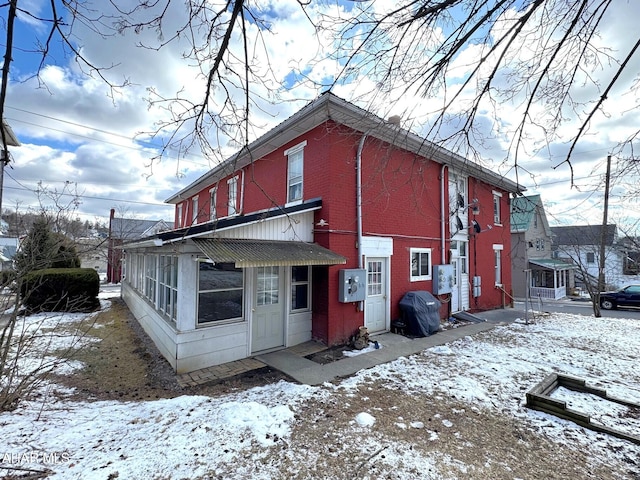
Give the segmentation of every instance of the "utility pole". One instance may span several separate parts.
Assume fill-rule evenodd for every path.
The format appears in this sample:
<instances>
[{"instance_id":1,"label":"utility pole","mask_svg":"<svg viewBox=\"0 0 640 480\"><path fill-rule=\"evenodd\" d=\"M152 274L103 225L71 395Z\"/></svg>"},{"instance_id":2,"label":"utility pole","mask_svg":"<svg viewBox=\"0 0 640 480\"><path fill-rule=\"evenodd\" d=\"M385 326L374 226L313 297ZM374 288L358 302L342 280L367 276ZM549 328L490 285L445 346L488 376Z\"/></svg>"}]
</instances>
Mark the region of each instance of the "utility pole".
<instances>
[{"instance_id":1,"label":"utility pole","mask_svg":"<svg viewBox=\"0 0 640 480\"><path fill-rule=\"evenodd\" d=\"M598 302L597 311L599 314L599 304L600 292L604 291L605 287L605 264L606 244L608 217L609 189L610 189L611 163L611 155L607 155L607 159L606 174L605 179L604 202L604 206L603 219L600 242L599 272L598 279L598 290L596 294L595 302Z\"/></svg>"}]
</instances>

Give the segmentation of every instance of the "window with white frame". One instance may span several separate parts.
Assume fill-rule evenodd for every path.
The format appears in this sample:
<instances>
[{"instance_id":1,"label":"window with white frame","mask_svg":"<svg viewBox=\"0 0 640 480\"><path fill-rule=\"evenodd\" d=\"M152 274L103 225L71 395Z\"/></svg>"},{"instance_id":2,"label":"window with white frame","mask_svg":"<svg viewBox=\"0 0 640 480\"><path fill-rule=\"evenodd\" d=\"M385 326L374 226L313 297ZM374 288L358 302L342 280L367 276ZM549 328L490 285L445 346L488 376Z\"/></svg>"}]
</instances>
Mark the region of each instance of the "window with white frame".
<instances>
[{"instance_id":1,"label":"window with white frame","mask_svg":"<svg viewBox=\"0 0 640 480\"><path fill-rule=\"evenodd\" d=\"M461 273L464 274L468 273L468 253L467 255L468 247L468 242L464 241L458 241L458 255L460 259L460 265Z\"/></svg>"},{"instance_id":2,"label":"window with white frame","mask_svg":"<svg viewBox=\"0 0 640 480\"><path fill-rule=\"evenodd\" d=\"M198 219L199 207L198 205L199 201L197 196L192 198L192 225L196 225L198 223Z\"/></svg>"},{"instance_id":3,"label":"window with white frame","mask_svg":"<svg viewBox=\"0 0 640 480\"><path fill-rule=\"evenodd\" d=\"M276 266L267 266L265 267L257 267L256 270L256 302L257 306L276 305L280 303L279 287L280 281L280 267Z\"/></svg>"},{"instance_id":4,"label":"window with white frame","mask_svg":"<svg viewBox=\"0 0 640 480\"><path fill-rule=\"evenodd\" d=\"M156 298L157 267L157 256L153 255L145 256L145 277L144 290L143 294L149 301L155 304Z\"/></svg>"},{"instance_id":5,"label":"window with white frame","mask_svg":"<svg viewBox=\"0 0 640 480\"><path fill-rule=\"evenodd\" d=\"M310 266L293 266L291 269L291 312L310 310Z\"/></svg>"},{"instance_id":6,"label":"window with white frame","mask_svg":"<svg viewBox=\"0 0 640 480\"><path fill-rule=\"evenodd\" d=\"M210 196L210 220L215 220L217 217L216 209L217 193L217 187L215 187L209 190Z\"/></svg>"},{"instance_id":7,"label":"window with white frame","mask_svg":"<svg viewBox=\"0 0 640 480\"><path fill-rule=\"evenodd\" d=\"M410 281L414 281L431 280L431 249L419 248L410 248Z\"/></svg>"},{"instance_id":8,"label":"window with white frame","mask_svg":"<svg viewBox=\"0 0 640 480\"><path fill-rule=\"evenodd\" d=\"M171 321L175 323L176 319L178 268L178 257L170 255L160 255L159 260L160 271L158 279L159 287L158 310L165 314Z\"/></svg>"},{"instance_id":9,"label":"window with white frame","mask_svg":"<svg viewBox=\"0 0 640 480\"><path fill-rule=\"evenodd\" d=\"M496 225L502 225L501 218L501 202L502 194L499 192L493 191L493 201L494 223Z\"/></svg>"},{"instance_id":10,"label":"window with white frame","mask_svg":"<svg viewBox=\"0 0 640 480\"><path fill-rule=\"evenodd\" d=\"M308 142L305 141L285 151L284 154L288 157L287 178L287 203L301 201L303 198L303 180L304 158L304 148Z\"/></svg>"},{"instance_id":11,"label":"window with white frame","mask_svg":"<svg viewBox=\"0 0 640 480\"><path fill-rule=\"evenodd\" d=\"M587 252L586 255L586 260L588 264L594 264L595 262L595 253L593 252Z\"/></svg>"},{"instance_id":12,"label":"window with white frame","mask_svg":"<svg viewBox=\"0 0 640 480\"><path fill-rule=\"evenodd\" d=\"M501 259L502 255L503 245L493 245L494 255L495 280L495 285L500 286L502 285L502 264Z\"/></svg>"},{"instance_id":13,"label":"window with white frame","mask_svg":"<svg viewBox=\"0 0 640 480\"><path fill-rule=\"evenodd\" d=\"M228 209L228 216L236 215L238 212L237 206L238 194L238 177L236 176L227 181L228 187L228 203L227 201Z\"/></svg>"},{"instance_id":14,"label":"window with white frame","mask_svg":"<svg viewBox=\"0 0 640 480\"><path fill-rule=\"evenodd\" d=\"M136 264L136 281L135 279L136 285L135 284L136 290L138 290L141 294L144 287L144 255L139 253L137 256L138 258Z\"/></svg>"},{"instance_id":15,"label":"window with white frame","mask_svg":"<svg viewBox=\"0 0 640 480\"><path fill-rule=\"evenodd\" d=\"M243 270L235 267L234 263L213 263L203 260L199 262L198 283L198 308L197 321L200 326L222 321L241 321L243 317L243 302L244 280Z\"/></svg>"},{"instance_id":16,"label":"window with white frame","mask_svg":"<svg viewBox=\"0 0 640 480\"><path fill-rule=\"evenodd\" d=\"M181 202L178 206L177 204L177 225L178 227L182 227L183 225L183 205Z\"/></svg>"}]
</instances>

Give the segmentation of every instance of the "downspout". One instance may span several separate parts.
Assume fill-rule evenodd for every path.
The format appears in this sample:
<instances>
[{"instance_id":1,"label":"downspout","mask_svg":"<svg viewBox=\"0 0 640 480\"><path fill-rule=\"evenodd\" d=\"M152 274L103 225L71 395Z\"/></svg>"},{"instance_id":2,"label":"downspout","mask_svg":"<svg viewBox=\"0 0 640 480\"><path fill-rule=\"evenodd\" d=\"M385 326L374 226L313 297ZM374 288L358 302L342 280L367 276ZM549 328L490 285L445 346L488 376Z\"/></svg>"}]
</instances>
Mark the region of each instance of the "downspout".
<instances>
[{"instance_id":1,"label":"downspout","mask_svg":"<svg viewBox=\"0 0 640 480\"><path fill-rule=\"evenodd\" d=\"M361 270L364 268L363 259L363 254L362 241L363 237L362 218L362 153L365 142L368 136L368 132L363 134L359 142L356 160L356 173L357 171L356 186L357 226L357 237L358 259L358 266Z\"/></svg>"},{"instance_id":2,"label":"downspout","mask_svg":"<svg viewBox=\"0 0 640 480\"><path fill-rule=\"evenodd\" d=\"M446 261L446 255L445 257L446 247L446 237L445 239L446 231L445 204L445 170L447 167L446 163L441 166L440 180L441 182L441 206L440 204L441 212L441 263L444 265Z\"/></svg>"},{"instance_id":3,"label":"downspout","mask_svg":"<svg viewBox=\"0 0 640 480\"><path fill-rule=\"evenodd\" d=\"M244 197L245 177L245 173L244 169L245 168L241 169L241 184L240 189L241 187L240 198L239 213L241 216L244 212Z\"/></svg>"}]
</instances>

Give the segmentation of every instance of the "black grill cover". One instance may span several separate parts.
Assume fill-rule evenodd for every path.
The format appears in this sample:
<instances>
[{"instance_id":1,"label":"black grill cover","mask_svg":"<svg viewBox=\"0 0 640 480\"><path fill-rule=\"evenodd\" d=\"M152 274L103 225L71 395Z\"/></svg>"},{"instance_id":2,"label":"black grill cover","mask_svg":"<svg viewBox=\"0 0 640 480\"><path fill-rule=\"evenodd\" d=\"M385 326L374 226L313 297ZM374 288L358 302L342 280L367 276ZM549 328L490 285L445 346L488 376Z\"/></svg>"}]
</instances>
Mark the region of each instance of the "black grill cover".
<instances>
[{"instance_id":1,"label":"black grill cover","mask_svg":"<svg viewBox=\"0 0 640 480\"><path fill-rule=\"evenodd\" d=\"M429 292L425 291L412 291L406 293L399 303L400 308L403 316L403 320L406 325L406 334L413 336L428 336L438 331L440 327L440 321L439 310L442 303Z\"/></svg>"}]
</instances>

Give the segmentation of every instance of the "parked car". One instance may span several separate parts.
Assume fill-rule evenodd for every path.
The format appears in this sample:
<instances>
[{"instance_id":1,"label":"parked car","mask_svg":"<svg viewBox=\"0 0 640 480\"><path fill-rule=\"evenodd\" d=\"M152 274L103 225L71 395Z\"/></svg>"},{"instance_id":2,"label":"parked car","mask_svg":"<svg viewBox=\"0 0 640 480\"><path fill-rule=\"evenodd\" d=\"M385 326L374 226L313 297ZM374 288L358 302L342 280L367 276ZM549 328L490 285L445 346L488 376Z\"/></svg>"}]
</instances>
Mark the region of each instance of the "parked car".
<instances>
[{"instance_id":1,"label":"parked car","mask_svg":"<svg viewBox=\"0 0 640 480\"><path fill-rule=\"evenodd\" d=\"M640 285L629 285L617 291L607 292L602 292L600 295L600 304L603 309L608 310L615 309L619 306L624 307L640 307Z\"/></svg>"}]
</instances>

